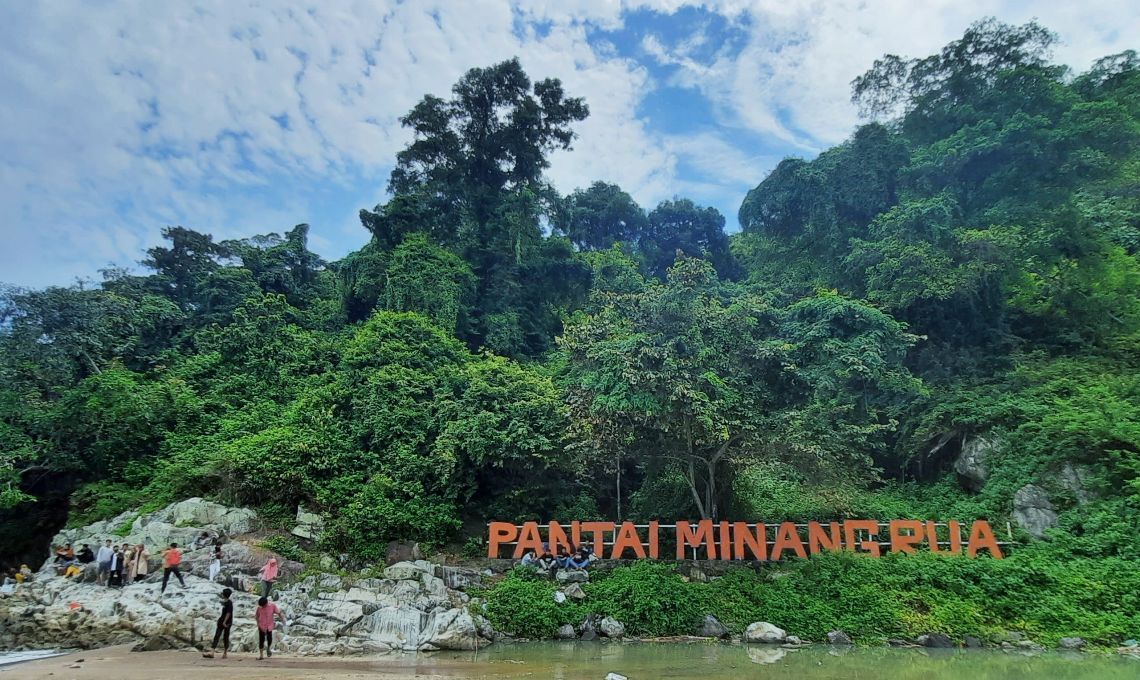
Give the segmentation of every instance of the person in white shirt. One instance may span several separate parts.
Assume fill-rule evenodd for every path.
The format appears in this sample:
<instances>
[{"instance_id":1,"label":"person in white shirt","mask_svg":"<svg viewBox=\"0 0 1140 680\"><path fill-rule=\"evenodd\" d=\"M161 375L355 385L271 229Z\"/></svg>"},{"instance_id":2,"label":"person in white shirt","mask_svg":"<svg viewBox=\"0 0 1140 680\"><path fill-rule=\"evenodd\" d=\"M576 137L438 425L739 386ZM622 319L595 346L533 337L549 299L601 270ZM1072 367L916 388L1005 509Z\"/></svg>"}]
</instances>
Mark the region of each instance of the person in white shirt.
<instances>
[{"instance_id":1,"label":"person in white shirt","mask_svg":"<svg viewBox=\"0 0 1140 680\"><path fill-rule=\"evenodd\" d=\"M101 546L96 556L96 561L98 566L97 581L100 585L106 585L109 581L114 553L111 540L107 540L104 546Z\"/></svg>"}]
</instances>

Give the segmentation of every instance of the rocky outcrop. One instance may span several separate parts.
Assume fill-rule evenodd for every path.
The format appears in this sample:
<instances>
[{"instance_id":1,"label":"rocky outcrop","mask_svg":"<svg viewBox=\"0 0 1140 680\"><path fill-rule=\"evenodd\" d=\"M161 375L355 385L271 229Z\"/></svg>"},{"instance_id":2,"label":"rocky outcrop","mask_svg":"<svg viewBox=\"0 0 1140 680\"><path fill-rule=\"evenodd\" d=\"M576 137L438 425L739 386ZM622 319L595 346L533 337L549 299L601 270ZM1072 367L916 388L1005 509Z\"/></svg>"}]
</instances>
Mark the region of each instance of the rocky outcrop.
<instances>
[{"instance_id":1,"label":"rocky outcrop","mask_svg":"<svg viewBox=\"0 0 1140 680\"><path fill-rule=\"evenodd\" d=\"M975 492L981 491L989 476L987 461L991 453L1003 446L1003 441L992 434L964 438L961 450L954 463L954 469L961 485L964 489Z\"/></svg>"},{"instance_id":2,"label":"rocky outcrop","mask_svg":"<svg viewBox=\"0 0 1140 680\"><path fill-rule=\"evenodd\" d=\"M744 632L742 638L743 642L748 643L781 644L785 641L787 636L784 630L768 622L756 622L749 625Z\"/></svg>"},{"instance_id":3,"label":"rocky outcrop","mask_svg":"<svg viewBox=\"0 0 1140 680\"><path fill-rule=\"evenodd\" d=\"M296 525L291 533L295 536L308 540L317 540L324 528L324 520L322 515L306 510L303 506L299 506L296 514L295 521Z\"/></svg>"},{"instance_id":4,"label":"rocky outcrop","mask_svg":"<svg viewBox=\"0 0 1140 680\"><path fill-rule=\"evenodd\" d=\"M1041 488L1032 484L1027 484L1019 489L1014 495L1012 516L1015 522L1025 531L1036 538L1044 538L1046 530L1057 526L1058 516L1045 491Z\"/></svg>"},{"instance_id":5,"label":"rocky outcrop","mask_svg":"<svg viewBox=\"0 0 1140 680\"><path fill-rule=\"evenodd\" d=\"M1083 505L1096 498L1096 494L1090 489L1091 473L1087 466L1074 464L1070 462L1065 462L1060 469L1057 479L1060 486L1072 495L1079 505Z\"/></svg>"}]
</instances>

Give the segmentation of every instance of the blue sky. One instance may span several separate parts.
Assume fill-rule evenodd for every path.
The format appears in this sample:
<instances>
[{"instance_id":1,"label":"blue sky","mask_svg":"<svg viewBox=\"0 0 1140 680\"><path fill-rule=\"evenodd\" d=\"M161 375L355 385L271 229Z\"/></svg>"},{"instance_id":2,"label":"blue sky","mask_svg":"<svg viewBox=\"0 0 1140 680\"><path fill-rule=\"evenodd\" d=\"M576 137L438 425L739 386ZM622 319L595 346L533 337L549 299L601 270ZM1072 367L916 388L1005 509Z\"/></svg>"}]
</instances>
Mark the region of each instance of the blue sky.
<instances>
[{"instance_id":1,"label":"blue sky","mask_svg":"<svg viewBox=\"0 0 1140 680\"><path fill-rule=\"evenodd\" d=\"M1056 58L1080 71L1099 56L1140 46L1127 41L1140 33L1140 16L1132 0L1087 0L1081 3L962 0L731 0L690 3L683 0L532 0L528 2L329 0L317 3L210 1L185 2L41 0L0 6L0 282L32 287L96 277L107 264L133 266L160 237L161 227L179 224L227 238L285 230L300 222L311 223L311 247L327 258L337 259L367 240L355 214L380 202L394 155L409 139L396 120L427 92L444 95L464 70L518 56L532 77L559 76L570 94L586 97L593 115L580 125L573 151L555 153L549 176L564 194L598 179L618 183L647 208L678 195L721 209L733 231L740 200L785 155L811 156L844 139L859 120L848 100L848 83L883 53L924 56L960 34L970 22L988 15L1019 23L1035 17L1062 36Z\"/></svg>"}]
</instances>

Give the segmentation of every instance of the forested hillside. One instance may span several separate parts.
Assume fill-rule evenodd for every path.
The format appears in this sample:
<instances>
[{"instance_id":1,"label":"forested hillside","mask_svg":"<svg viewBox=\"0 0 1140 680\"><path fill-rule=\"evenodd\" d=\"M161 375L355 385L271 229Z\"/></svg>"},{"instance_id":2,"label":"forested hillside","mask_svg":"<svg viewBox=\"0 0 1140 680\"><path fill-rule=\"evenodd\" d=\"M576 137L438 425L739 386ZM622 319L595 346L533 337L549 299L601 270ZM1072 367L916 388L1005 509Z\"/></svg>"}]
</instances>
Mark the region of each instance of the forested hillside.
<instances>
[{"instance_id":1,"label":"forested hillside","mask_svg":"<svg viewBox=\"0 0 1140 680\"><path fill-rule=\"evenodd\" d=\"M403 538L444 545L481 532L485 520L709 517L742 520L867 517L988 518L1003 526L1023 485L1039 485L1060 516L1048 540L1075 555L1140 559L1140 59L1133 51L1106 57L1081 74L1049 61L1054 35L1034 23L1018 27L985 20L936 55L910 60L886 55L852 84L867 123L813 160L786 158L747 195L738 213L743 232L728 235L723 214L680 197L643 208L618 186L600 182L561 196L544 176L552 151L569 148L589 106L553 80L532 80L516 60L469 71L446 96L427 95L402 120L415 138L395 159L387 202L359 213L372 241L338 262L326 262L307 249L307 225L242 240L220 240L186 227L166 228L163 245L148 250L141 274L109 268L100 283L38 290L4 289L0 307L0 556L32 559L59 526L198 495L256 507L266 516L292 517L299 503L331 518L319 549L361 560L377 558L388 540Z\"/></svg>"}]
</instances>

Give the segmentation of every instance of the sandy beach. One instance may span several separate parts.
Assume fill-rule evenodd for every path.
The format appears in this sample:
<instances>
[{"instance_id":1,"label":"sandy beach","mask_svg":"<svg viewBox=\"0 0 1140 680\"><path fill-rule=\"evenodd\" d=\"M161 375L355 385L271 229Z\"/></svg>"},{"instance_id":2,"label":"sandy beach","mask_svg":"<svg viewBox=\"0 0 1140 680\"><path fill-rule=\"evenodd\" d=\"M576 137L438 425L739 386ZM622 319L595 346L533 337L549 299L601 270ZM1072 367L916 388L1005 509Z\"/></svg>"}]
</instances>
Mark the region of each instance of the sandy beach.
<instances>
[{"instance_id":1,"label":"sandy beach","mask_svg":"<svg viewBox=\"0 0 1140 680\"><path fill-rule=\"evenodd\" d=\"M491 670L485 663L412 654L371 657L298 657L278 656L260 661L250 653L234 653L227 659L205 659L195 650L133 653L128 645L81 652L0 668L0 680L45 679L58 680L108 679L125 680L160 680L192 677L198 680L225 680L236 678L255 680L282 678L300 680L333 679L344 680L379 676L396 680L412 679L503 677L528 675L526 670L507 662Z\"/></svg>"}]
</instances>

